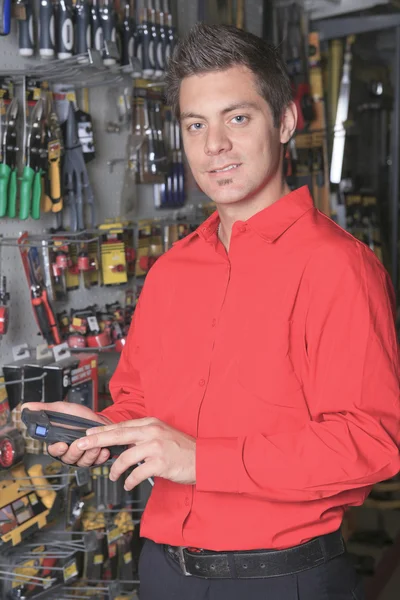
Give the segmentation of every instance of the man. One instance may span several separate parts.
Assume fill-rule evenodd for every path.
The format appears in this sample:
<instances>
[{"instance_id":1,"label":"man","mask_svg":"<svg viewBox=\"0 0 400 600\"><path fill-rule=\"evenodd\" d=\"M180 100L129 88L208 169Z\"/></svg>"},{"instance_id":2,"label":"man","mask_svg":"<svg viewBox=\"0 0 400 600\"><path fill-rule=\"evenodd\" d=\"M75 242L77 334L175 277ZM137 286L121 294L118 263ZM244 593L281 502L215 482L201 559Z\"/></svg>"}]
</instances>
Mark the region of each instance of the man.
<instances>
[{"instance_id":1,"label":"man","mask_svg":"<svg viewBox=\"0 0 400 600\"><path fill-rule=\"evenodd\" d=\"M217 205L217 211L195 232L179 242L152 267L139 300L129 338L110 386L114 404L97 417L106 425L70 446L55 444L50 451L65 462L83 466L102 463L110 456L105 447L118 443L131 446L113 463L110 476L114 481L130 467L138 464L124 484L129 490L151 476L156 480L141 523L141 534L146 540L140 563L141 600L241 600L246 597L256 600L362 599L362 586L346 555L339 531L346 508L362 504L373 484L396 475L399 470L399 378L397 344L393 318L393 293L387 274L370 250L316 210L305 187L290 193L282 173L284 148L294 133L297 121L288 77L278 52L257 37L229 27L198 25L177 46L170 65L166 92L180 119L185 152L196 182ZM93 418L89 410L60 403L53 408Z\"/></svg>"}]
</instances>

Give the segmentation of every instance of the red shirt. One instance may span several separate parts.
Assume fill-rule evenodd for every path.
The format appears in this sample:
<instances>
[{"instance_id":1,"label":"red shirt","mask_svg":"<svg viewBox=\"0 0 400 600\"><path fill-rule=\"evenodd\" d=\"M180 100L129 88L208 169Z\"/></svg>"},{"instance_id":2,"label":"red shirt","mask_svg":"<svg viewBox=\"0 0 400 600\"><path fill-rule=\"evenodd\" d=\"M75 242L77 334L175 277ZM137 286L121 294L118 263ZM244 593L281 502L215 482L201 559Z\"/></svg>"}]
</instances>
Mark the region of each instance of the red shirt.
<instances>
[{"instance_id":1,"label":"red shirt","mask_svg":"<svg viewBox=\"0 0 400 600\"><path fill-rule=\"evenodd\" d=\"M103 412L114 422L152 415L197 439L196 459L197 481L195 486L177 484L157 477L141 523L141 535L157 542L218 550L290 547L339 528L346 507L362 504L374 483L392 477L399 472L399 359L393 315L393 292L387 273L370 250L315 209L306 187L287 195L245 222L235 222L228 254L217 237L218 213L214 213L206 222L159 259L148 274L123 354L110 384L114 405Z\"/></svg>"}]
</instances>

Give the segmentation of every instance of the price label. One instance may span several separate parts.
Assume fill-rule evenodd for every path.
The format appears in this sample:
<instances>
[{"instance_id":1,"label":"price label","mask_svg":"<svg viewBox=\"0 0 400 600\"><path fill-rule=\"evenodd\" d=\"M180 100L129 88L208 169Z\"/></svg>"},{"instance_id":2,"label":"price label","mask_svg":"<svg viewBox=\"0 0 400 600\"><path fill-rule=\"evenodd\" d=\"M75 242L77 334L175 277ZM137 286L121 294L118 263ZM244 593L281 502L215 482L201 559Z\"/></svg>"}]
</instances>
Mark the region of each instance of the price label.
<instances>
[{"instance_id":1,"label":"price label","mask_svg":"<svg viewBox=\"0 0 400 600\"><path fill-rule=\"evenodd\" d=\"M115 527L115 528L109 531L108 534L108 544L110 545L121 537L121 533L118 527Z\"/></svg>"},{"instance_id":2,"label":"price label","mask_svg":"<svg viewBox=\"0 0 400 600\"><path fill-rule=\"evenodd\" d=\"M78 575L77 565L75 560L71 562L64 566L63 573L64 582L70 581L72 579Z\"/></svg>"},{"instance_id":3,"label":"price label","mask_svg":"<svg viewBox=\"0 0 400 600\"><path fill-rule=\"evenodd\" d=\"M87 320L90 331L100 331L100 328L96 317L95 316L91 316L87 318Z\"/></svg>"}]
</instances>

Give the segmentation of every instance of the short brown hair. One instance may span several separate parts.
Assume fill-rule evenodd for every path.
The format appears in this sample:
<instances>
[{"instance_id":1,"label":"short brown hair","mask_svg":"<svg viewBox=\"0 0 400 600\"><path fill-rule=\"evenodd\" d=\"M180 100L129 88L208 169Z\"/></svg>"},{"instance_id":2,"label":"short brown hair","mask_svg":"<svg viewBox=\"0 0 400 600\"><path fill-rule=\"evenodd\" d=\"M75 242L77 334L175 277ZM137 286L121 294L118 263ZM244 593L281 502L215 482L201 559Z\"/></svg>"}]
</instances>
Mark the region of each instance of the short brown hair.
<instances>
[{"instance_id":1,"label":"short brown hair","mask_svg":"<svg viewBox=\"0 0 400 600\"><path fill-rule=\"evenodd\" d=\"M279 127L283 111L292 100L292 88L285 64L277 50L273 45L252 34L228 25L209 25L202 23L198 23L190 30L186 36L178 41L169 63L166 78L166 90L167 102L171 105L175 114L179 119L179 97L180 85L183 79L190 76L213 71L222 71L236 65L243 65L255 74L259 93L268 103L272 112L275 127Z\"/></svg>"}]
</instances>

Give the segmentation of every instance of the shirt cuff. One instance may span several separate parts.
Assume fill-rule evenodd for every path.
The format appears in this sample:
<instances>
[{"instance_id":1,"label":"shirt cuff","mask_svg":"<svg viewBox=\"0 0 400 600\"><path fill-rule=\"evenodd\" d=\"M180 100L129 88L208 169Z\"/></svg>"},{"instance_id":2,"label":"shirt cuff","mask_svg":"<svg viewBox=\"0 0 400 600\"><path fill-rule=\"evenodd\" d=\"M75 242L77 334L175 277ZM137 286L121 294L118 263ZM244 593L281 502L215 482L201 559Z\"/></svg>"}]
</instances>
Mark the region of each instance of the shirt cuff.
<instances>
[{"instance_id":1,"label":"shirt cuff","mask_svg":"<svg viewBox=\"0 0 400 600\"><path fill-rule=\"evenodd\" d=\"M239 438L201 438L196 440L196 489L201 492L216 492L239 493L239 476L242 466L242 449Z\"/></svg>"},{"instance_id":2,"label":"shirt cuff","mask_svg":"<svg viewBox=\"0 0 400 600\"><path fill-rule=\"evenodd\" d=\"M115 416L113 418L113 410L114 406L110 406L100 412L96 412L96 414L100 417L105 418L110 422L107 424L112 424L117 422ZM107 425L106 423L103 425Z\"/></svg>"}]
</instances>

